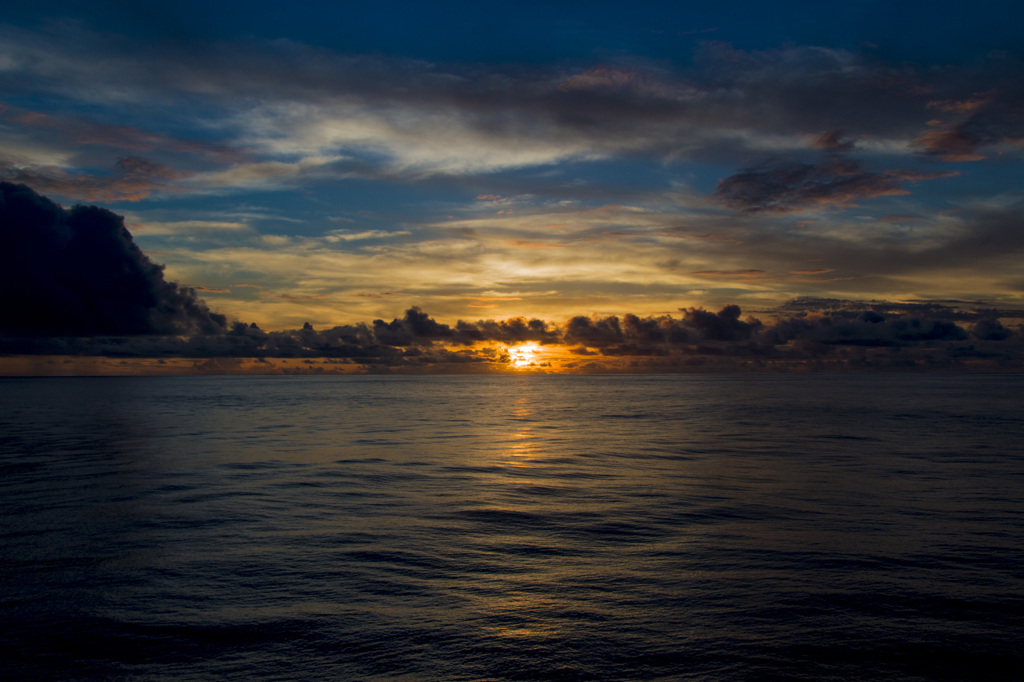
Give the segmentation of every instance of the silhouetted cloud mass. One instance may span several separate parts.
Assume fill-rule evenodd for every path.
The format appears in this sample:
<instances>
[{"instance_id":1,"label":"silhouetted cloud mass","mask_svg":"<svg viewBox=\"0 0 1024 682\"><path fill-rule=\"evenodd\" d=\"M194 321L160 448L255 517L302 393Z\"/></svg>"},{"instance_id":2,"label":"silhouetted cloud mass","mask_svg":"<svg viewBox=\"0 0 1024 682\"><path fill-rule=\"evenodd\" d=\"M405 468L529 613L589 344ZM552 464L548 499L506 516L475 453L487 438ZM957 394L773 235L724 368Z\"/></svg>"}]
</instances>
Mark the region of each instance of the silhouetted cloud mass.
<instances>
[{"instance_id":1,"label":"silhouetted cloud mass","mask_svg":"<svg viewBox=\"0 0 1024 682\"><path fill-rule=\"evenodd\" d=\"M752 319L745 322L740 320L741 309L736 305L728 305L717 314L700 309L688 309L683 321L684 325L699 331L703 340L720 341L739 341L749 339L755 331L762 326L760 320Z\"/></svg>"},{"instance_id":2,"label":"silhouetted cloud mass","mask_svg":"<svg viewBox=\"0 0 1024 682\"><path fill-rule=\"evenodd\" d=\"M76 206L68 211L23 185L0 183L0 314L0 330L6 334L85 336L103 334L125 335L144 334L209 334L224 331L226 317L211 312L192 290L164 280L163 271L136 246L121 217L104 209L92 206Z\"/></svg>"},{"instance_id":3,"label":"silhouetted cloud mass","mask_svg":"<svg viewBox=\"0 0 1024 682\"><path fill-rule=\"evenodd\" d=\"M939 304L902 304L800 299L783 306L788 313L768 323L752 317L742 318L740 307L730 304L717 313L697 308L685 309L682 319L671 316L643 317L635 315L596 317L576 316L562 325L525 319L462 321L453 326L440 323L418 308L410 308L402 317L317 330L307 323L301 329L265 332L254 325L237 321L227 333L187 337L158 335L73 337L63 336L0 336L0 354L219 359L245 358L318 359L327 364L360 365L370 371L413 371L459 365L507 364L507 347L529 341L543 345L562 345L570 355L589 358L586 364L566 364L565 369L655 371L787 369L954 368L1024 369L1024 334L1003 324L990 309L964 310ZM1007 311L1015 318L1023 311Z\"/></svg>"}]
</instances>

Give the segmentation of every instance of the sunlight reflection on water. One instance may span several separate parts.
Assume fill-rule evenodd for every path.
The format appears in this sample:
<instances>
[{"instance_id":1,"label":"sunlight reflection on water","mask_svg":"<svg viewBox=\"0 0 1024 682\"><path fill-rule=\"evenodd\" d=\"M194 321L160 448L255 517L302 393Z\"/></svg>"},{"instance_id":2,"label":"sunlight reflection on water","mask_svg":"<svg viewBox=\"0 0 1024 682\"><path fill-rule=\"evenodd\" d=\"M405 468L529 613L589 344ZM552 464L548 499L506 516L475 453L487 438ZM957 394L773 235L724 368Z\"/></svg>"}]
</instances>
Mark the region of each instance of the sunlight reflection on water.
<instances>
[{"instance_id":1,"label":"sunlight reflection on water","mask_svg":"<svg viewBox=\"0 0 1024 682\"><path fill-rule=\"evenodd\" d=\"M81 679L127 676L197 679L257 672L267 678L598 679L785 677L798 679L960 676L1020 663L1024 509L1024 419L1016 408L1022 377L835 376L831 377L256 377L3 381L0 441L4 630L3 657L9 676Z\"/></svg>"}]
</instances>

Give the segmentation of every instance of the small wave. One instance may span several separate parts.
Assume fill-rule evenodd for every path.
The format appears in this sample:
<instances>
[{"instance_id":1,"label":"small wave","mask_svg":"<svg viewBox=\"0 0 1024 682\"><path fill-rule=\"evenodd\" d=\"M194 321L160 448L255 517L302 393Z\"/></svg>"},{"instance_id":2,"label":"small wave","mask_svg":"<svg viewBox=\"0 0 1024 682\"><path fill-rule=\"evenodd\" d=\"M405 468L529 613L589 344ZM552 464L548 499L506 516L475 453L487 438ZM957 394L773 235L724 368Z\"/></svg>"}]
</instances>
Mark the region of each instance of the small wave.
<instances>
[{"instance_id":1,"label":"small wave","mask_svg":"<svg viewBox=\"0 0 1024 682\"><path fill-rule=\"evenodd\" d=\"M516 527L541 527L550 525L550 519L544 515L511 509L491 508L481 508L479 509L467 509L454 512L454 516L489 525Z\"/></svg>"},{"instance_id":2,"label":"small wave","mask_svg":"<svg viewBox=\"0 0 1024 682\"><path fill-rule=\"evenodd\" d=\"M884 439L872 436L845 434L824 434L815 436L815 439L824 440L858 441L869 442L884 442Z\"/></svg>"}]
</instances>

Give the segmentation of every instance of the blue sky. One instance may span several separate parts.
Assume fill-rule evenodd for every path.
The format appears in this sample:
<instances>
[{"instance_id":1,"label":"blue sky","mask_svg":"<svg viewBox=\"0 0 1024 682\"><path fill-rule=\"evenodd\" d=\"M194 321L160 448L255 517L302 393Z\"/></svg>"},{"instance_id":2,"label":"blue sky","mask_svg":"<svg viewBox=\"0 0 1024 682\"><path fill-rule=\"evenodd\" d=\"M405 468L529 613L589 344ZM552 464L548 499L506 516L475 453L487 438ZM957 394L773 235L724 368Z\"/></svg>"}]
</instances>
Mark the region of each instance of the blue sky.
<instances>
[{"instance_id":1,"label":"blue sky","mask_svg":"<svg viewBox=\"0 0 1024 682\"><path fill-rule=\"evenodd\" d=\"M681 3L519 3L180 3L125 7L125 3L65 2L4 10L0 35L0 179L24 184L64 205L97 204L122 215L136 242L176 283L196 289L214 311L270 329L325 326L398 316L414 305L447 322L521 316L563 321L575 315L667 315L692 307L736 306L766 316L795 299L962 302L1013 309L1022 307L1024 231L1021 224L1024 117L1022 10L1017 3Z\"/></svg>"}]
</instances>

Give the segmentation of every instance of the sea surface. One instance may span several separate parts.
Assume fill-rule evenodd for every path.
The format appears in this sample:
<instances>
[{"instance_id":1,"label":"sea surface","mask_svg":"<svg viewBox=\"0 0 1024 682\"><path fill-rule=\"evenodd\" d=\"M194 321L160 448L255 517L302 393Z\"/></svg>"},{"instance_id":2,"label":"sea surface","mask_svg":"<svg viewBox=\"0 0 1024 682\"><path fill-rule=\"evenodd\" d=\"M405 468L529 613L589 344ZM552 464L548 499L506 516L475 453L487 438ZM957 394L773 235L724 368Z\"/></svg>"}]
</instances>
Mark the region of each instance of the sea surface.
<instances>
[{"instance_id":1,"label":"sea surface","mask_svg":"<svg viewBox=\"0 0 1024 682\"><path fill-rule=\"evenodd\" d=\"M0 678L7 680L883 680L1024 679L1024 375L804 375L59 378L0 380Z\"/></svg>"}]
</instances>

